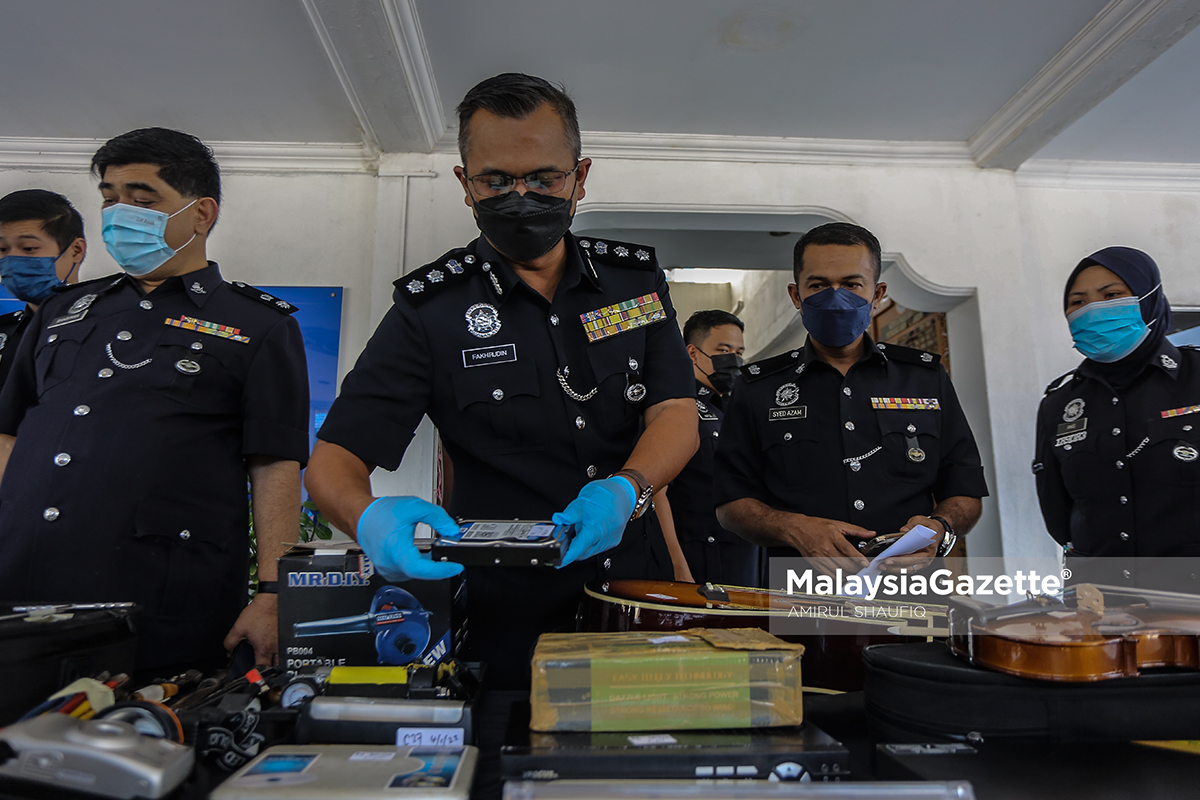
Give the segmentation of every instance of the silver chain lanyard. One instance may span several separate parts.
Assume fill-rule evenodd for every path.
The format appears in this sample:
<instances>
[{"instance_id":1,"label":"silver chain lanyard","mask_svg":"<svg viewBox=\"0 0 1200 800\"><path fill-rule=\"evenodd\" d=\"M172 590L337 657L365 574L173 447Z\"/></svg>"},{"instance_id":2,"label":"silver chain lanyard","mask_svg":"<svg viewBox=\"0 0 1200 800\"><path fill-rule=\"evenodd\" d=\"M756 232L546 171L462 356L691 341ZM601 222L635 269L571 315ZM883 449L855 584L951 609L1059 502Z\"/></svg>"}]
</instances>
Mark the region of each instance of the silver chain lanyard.
<instances>
[{"instance_id":1,"label":"silver chain lanyard","mask_svg":"<svg viewBox=\"0 0 1200 800\"><path fill-rule=\"evenodd\" d=\"M584 396L573 390L568 383L560 367L556 372L558 381L565 394L572 399L578 402L585 402L591 399L597 394L598 386L594 388Z\"/></svg>"},{"instance_id":2,"label":"silver chain lanyard","mask_svg":"<svg viewBox=\"0 0 1200 800\"><path fill-rule=\"evenodd\" d=\"M145 366L149 364L153 361L153 357L145 359L134 364L126 364L118 360L115 356L113 352L111 343L107 343L105 348L108 357L113 365L126 370L134 370Z\"/></svg>"}]
</instances>

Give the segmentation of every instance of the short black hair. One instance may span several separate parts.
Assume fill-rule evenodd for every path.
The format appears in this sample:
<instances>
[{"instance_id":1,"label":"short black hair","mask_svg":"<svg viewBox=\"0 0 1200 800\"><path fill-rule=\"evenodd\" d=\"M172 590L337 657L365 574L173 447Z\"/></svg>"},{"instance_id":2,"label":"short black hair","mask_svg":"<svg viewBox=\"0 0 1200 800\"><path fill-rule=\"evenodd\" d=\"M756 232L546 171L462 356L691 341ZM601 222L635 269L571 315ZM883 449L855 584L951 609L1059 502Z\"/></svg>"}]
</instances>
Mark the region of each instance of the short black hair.
<instances>
[{"instance_id":1,"label":"short black hair","mask_svg":"<svg viewBox=\"0 0 1200 800\"><path fill-rule=\"evenodd\" d=\"M720 309L698 310L692 314L685 323L683 330L683 336L685 343L697 346L708 338L713 328L726 325L735 325L744 332L745 325L738 317L731 313Z\"/></svg>"},{"instance_id":2,"label":"short black hair","mask_svg":"<svg viewBox=\"0 0 1200 800\"><path fill-rule=\"evenodd\" d=\"M135 164L157 165L159 177L181 195L190 198L212 197L219 205L221 200L220 171L211 149L195 136L179 131L157 127L133 130L110 139L93 156L91 166L92 173L102 180L108 167Z\"/></svg>"},{"instance_id":3,"label":"short black hair","mask_svg":"<svg viewBox=\"0 0 1200 800\"><path fill-rule=\"evenodd\" d=\"M76 240L84 237L84 225L81 215L64 196L47 190L39 189L27 189L13 192L0 199L0 224L27 221L38 221L45 233L54 239L61 253Z\"/></svg>"},{"instance_id":4,"label":"short black hair","mask_svg":"<svg viewBox=\"0 0 1200 800\"><path fill-rule=\"evenodd\" d=\"M553 84L539 77L518 73L502 73L479 83L469 90L456 109L459 121L458 146L462 163L466 165L469 142L469 121L476 111L482 109L501 117L516 119L524 119L548 102L557 113L562 121L567 142L576 162L580 161L582 150L580 131L575 105L563 86Z\"/></svg>"},{"instance_id":5,"label":"short black hair","mask_svg":"<svg viewBox=\"0 0 1200 800\"><path fill-rule=\"evenodd\" d=\"M803 262L803 252L808 245L822 245L863 246L867 248L871 256L874 267L874 280L878 284L881 274L881 249L878 239L868 230L858 225L842 222L832 222L815 227L804 234L795 245L793 256L793 272L795 284L799 285Z\"/></svg>"}]
</instances>

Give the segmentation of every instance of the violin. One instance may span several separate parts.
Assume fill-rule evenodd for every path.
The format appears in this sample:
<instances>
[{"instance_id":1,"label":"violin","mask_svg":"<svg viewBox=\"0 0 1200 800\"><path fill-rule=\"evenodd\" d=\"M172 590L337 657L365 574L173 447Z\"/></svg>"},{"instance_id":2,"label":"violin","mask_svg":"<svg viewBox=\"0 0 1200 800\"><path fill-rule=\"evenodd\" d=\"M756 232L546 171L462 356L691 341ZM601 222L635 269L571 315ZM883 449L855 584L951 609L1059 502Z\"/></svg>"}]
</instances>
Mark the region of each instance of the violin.
<instances>
[{"instance_id":1,"label":"violin","mask_svg":"<svg viewBox=\"0 0 1200 800\"><path fill-rule=\"evenodd\" d=\"M703 585L667 581L611 580L586 583L580 618L580 631L618 632L643 630L672 631L698 627L715 628L759 627L789 641L806 645L802 663L805 686L845 691L861 690L864 678L861 652L867 645L926 641L947 635L945 605L921 604L918 612L911 603L795 593L707 583ZM776 633L770 622L804 613L806 634Z\"/></svg>"},{"instance_id":2,"label":"violin","mask_svg":"<svg viewBox=\"0 0 1200 800\"><path fill-rule=\"evenodd\" d=\"M953 652L973 664L1021 677L1053 681L1081 682L1136 676L1144 669L1166 667L1200 670L1200 597L1180 593L1085 584L1067 588L1062 601L1045 595L1007 606L993 606L968 598L949 598L949 644Z\"/></svg>"}]
</instances>

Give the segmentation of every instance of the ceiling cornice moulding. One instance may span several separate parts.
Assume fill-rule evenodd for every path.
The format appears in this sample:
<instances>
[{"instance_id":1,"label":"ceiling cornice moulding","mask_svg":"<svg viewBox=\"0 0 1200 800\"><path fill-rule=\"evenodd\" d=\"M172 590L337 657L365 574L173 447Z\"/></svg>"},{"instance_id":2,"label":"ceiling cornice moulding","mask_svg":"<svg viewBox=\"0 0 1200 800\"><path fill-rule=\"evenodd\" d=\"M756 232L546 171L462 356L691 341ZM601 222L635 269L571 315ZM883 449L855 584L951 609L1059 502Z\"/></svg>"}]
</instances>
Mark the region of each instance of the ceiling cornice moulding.
<instances>
[{"instance_id":1,"label":"ceiling cornice moulding","mask_svg":"<svg viewBox=\"0 0 1200 800\"><path fill-rule=\"evenodd\" d=\"M582 135L584 156L633 160L754 162L823 165L883 165L937 167L976 167L965 143L941 141L900 141L687 134L675 134L585 131ZM448 129L434 151L440 153L457 153L456 129Z\"/></svg>"},{"instance_id":2,"label":"ceiling cornice moulding","mask_svg":"<svg viewBox=\"0 0 1200 800\"><path fill-rule=\"evenodd\" d=\"M1200 163L1166 163L1033 159L1026 162L1016 173L1017 187L1105 191L1181 192L1200 193Z\"/></svg>"},{"instance_id":3,"label":"ceiling cornice moulding","mask_svg":"<svg viewBox=\"0 0 1200 800\"><path fill-rule=\"evenodd\" d=\"M338 144L229 142L207 142L213 150L223 174L279 174L308 173L375 174L378 160L369 147L361 143ZM25 169L39 171L85 172L89 169L92 156L106 140L74 138L26 138L0 137L0 169Z\"/></svg>"},{"instance_id":4,"label":"ceiling cornice moulding","mask_svg":"<svg viewBox=\"0 0 1200 800\"><path fill-rule=\"evenodd\" d=\"M1058 134L1098 104L1200 23L1200 0L1112 0L969 139L970 152L980 167L1016 169Z\"/></svg>"}]
</instances>

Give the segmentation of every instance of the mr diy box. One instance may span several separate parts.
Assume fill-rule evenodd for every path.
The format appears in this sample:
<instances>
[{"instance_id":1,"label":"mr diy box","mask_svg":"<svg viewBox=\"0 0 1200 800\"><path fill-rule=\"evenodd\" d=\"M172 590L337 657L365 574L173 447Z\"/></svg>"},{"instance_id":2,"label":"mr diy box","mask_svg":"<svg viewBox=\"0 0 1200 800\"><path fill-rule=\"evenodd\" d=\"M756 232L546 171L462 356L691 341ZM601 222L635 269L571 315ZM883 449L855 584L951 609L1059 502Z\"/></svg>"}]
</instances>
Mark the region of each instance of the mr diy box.
<instances>
[{"instance_id":1,"label":"mr diy box","mask_svg":"<svg viewBox=\"0 0 1200 800\"><path fill-rule=\"evenodd\" d=\"M375 572L370 560L354 542L321 543L294 545L279 561L279 598L278 603L279 649L282 665L291 670L312 666L402 666L419 663L434 665L453 656L459 643L463 619L462 580L457 576L448 580L387 582Z\"/></svg>"}]
</instances>

